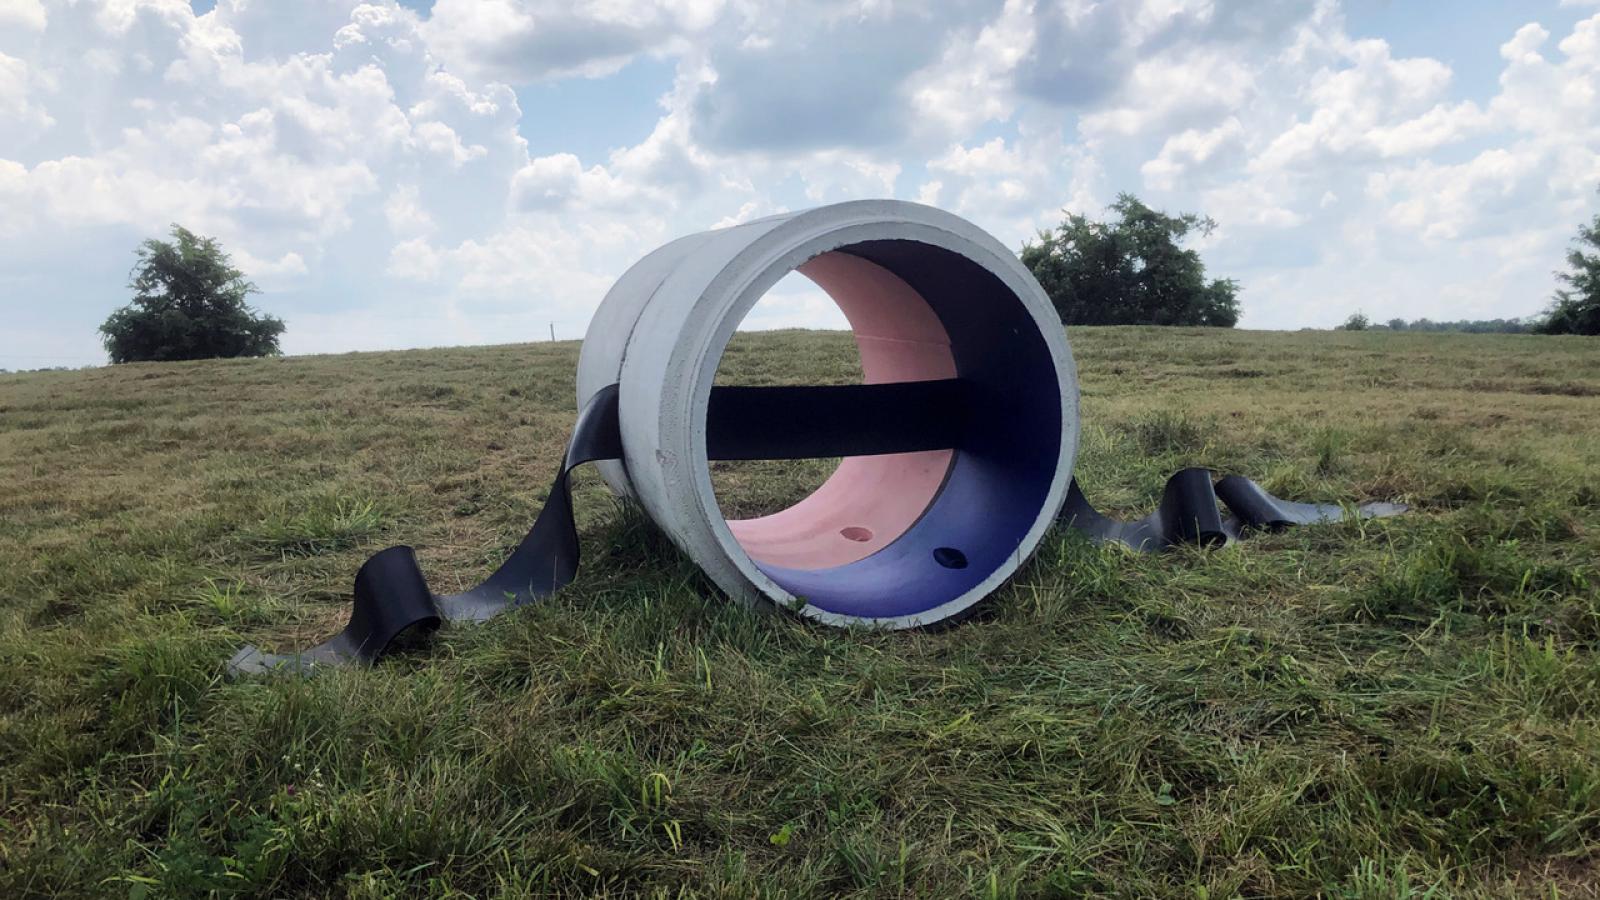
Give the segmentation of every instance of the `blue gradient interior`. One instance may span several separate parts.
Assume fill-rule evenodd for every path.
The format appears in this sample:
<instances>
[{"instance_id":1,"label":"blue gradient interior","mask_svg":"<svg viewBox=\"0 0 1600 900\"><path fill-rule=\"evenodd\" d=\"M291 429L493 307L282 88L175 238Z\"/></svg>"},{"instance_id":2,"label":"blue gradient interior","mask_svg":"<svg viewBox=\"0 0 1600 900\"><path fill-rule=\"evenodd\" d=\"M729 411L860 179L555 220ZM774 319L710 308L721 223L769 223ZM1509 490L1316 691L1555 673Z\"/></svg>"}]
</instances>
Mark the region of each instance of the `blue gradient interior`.
<instances>
[{"instance_id":1,"label":"blue gradient interior","mask_svg":"<svg viewBox=\"0 0 1600 900\"><path fill-rule=\"evenodd\" d=\"M830 612L868 618L900 617L929 611L973 589L1016 552L1049 493L1061 447L1061 389L1048 347L1021 301L993 274L954 252L908 240L866 242L839 249L889 269L915 289L938 315L950 336L958 376L969 383L973 400L966 440L956 451L947 481L924 515L905 534L875 554L843 566L807 570L757 564L776 584L813 606ZM943 547L958 549L969 562L965 568L946 568L935 561L934 550Z\"/></svg>"}]
</instances>

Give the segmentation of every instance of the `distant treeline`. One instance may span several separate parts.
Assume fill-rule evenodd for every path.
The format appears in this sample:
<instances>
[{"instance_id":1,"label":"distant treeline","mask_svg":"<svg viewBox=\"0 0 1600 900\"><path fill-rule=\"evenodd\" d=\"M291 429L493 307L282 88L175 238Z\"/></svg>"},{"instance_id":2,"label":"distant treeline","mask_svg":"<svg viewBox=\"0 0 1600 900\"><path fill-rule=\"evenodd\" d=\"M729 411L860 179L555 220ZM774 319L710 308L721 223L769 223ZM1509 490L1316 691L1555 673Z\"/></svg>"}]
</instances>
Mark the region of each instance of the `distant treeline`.
<instances>
[{"instance_id":1,"label":"distant treeline","mask_svg":"<svg viewBox=\"0 0 1600 900\"><path fill-rule=\"evenodd\" d=\"M1410 322L1400 319L1391 319L1381 325L1372 326L1395 331L1443 332L1491 333L1534 333L1537 329L1537 324L1518 319L1462 320L1437 322L1424 317Z\"/></svg>"},{"instance_id":2,"label":"distant treeline","mask_svg":"<svg viewBox=\"0 0 1600 900\"><path fill-rule=\"evenodd\" d=\"M1425 318L1409 321L1397 318L1381 322L1370 321L1364 314L1356 313L1348 318L1337 330L1379 330L1425 332L1502 333L1539 333L1541 322L1536 319L1500 319L1476 320L1435 321Z\"/></svg>"}]
</instances>

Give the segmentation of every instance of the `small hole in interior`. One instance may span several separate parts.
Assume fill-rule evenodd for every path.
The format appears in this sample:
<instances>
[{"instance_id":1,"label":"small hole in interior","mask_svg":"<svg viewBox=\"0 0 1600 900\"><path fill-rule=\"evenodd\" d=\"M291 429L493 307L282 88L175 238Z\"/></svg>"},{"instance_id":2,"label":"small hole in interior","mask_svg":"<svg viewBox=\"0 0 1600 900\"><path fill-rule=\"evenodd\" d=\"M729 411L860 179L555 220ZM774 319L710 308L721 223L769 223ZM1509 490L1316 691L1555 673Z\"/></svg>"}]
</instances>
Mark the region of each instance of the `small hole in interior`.
<instances>
[{"instance_id":1,"label":"small hole in interior","mask_svg":"<svg viewBox=\"0 0 1600 900\"><path fill-rule=\"evenodd\" d=\"M849 526L840 530L840 535L848 540L856 542L866 542L871 540L873 536L872 530L859 526Z\"/></svg>"}]
</instances>

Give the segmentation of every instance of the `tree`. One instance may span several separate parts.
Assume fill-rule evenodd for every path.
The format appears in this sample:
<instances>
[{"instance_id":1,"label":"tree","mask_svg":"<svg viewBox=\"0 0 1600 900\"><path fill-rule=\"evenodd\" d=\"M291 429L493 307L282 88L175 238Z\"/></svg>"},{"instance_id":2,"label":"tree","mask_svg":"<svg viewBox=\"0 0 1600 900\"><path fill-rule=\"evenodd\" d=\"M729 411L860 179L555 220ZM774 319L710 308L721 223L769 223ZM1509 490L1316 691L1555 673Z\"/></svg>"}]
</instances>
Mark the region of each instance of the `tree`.
<instances>
[{"instance_id":1,"label":"tree","mask_svg":"<svg viewBox=\"0 0 1600 900\"><path fill-rule=\"evenodd\" d=\"M1123 193L1110 208L1120 219L1111 223L1095 222L1070 211L1057 229L1040 231L1038 243L1026 243L1020 256L1048 294L1066 325L1153 324L1233 327L1238 319L1237 283L1230 279L1207 280L1198 252L1178 246L1191 231L1207 236L1217 225L1212 219L1188 212L1174 217L1151 209L1132 195Z\"/></svg>"},{"instance_id":2,"label":"tree","mask_svg":"<svg viewBox=\"0 0 1600 900\"><path fill-rule=\"evenodd\" d=\"M1556 291L1551 307L1547 311L1541 330L1550 334L1600 334L1600 213L1589 226L1580 226L1578 235L1569 250L1566 260L1572 271L1556 273L1558 278L1570 287Z\"/></svg>"},{"instance_id":3,"label":"tree","mask_svg":"<svg viewBox=\"0 0 1600 900\"><path fill-rule=\"evenodd\" d=\"M1371 323L1368 317L1362 312L1359 311L1350 315L1342 325L1335 330L1358 331L1363 331L1368 329Z\"/></svg>"},{"instance_id":4,"label":"tree","mask_svg":"<svg viewBox=\"0 0 1600 900\"><path fill-rule=\"evenodd\" d=\"M172 225L172 242L147 238L136 251L138 261L130 274L129 288L136 292L130 304L113 312L99 329L112 362L167 361L223 357L278 355L278 338L285 326L279 318L258 314L244 301L259 289L245 278L213 238L200 237L178 225Z\"/></svg>"}]
</instances>

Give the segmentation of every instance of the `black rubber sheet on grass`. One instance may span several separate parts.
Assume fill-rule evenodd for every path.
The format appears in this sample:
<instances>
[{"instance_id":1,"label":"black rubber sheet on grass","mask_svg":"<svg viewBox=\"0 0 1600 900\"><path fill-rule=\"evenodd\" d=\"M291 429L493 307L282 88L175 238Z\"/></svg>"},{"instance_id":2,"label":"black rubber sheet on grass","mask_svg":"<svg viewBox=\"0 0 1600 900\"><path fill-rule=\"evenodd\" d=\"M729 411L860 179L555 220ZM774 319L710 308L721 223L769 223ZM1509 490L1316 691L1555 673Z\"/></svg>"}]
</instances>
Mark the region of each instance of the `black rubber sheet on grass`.
<instances>
[{"instance_id":1,"label":"black rubber sheet on grass","mask_svg":"<svg viewBox=\"0 0 1600 900\"><path fill-rule=\"evenodd\" d=\"M1181 470L1168 478L1158 508L1148 516L1134 521L1120 521L1107 517L1090 505L1074 478L1059 518L1065 525L1085 533L1097 543L1118 543L1139 551L1154 552L1180 543L1219 547L1244 536L1251 530L1280 531L1289 526L1334 523L1353 513L1362 519L1395 515L1407 510L1406 505L1390 503L1370 503L1348 510L1340 505L1300 503L1278 499L1249 479L1234 474L1213 482L1211 470L1194 467ZM1229 510L1226 518L1219 512L1218 500Z\"/></svg>"}]
</instances>

